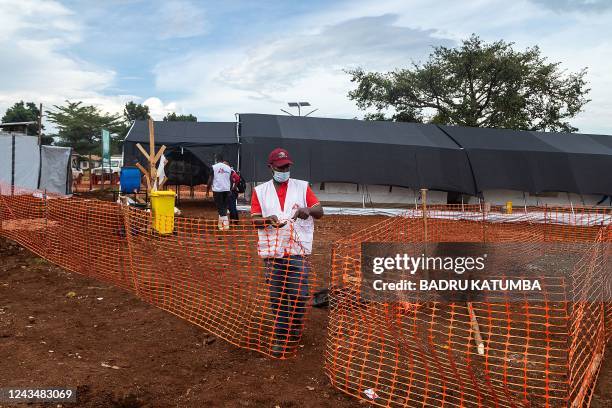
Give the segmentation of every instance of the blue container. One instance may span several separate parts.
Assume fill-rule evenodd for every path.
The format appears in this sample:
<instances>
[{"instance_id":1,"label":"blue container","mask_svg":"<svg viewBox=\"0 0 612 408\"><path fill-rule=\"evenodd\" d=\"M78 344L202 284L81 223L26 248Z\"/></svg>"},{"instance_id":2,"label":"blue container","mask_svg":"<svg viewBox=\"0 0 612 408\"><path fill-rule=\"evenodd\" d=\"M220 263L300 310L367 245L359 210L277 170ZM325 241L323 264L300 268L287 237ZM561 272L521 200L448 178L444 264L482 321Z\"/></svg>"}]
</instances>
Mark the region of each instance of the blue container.
<instances>
[{"instance_id":1,"label":"blue container","mask_svg":"<svg viewBox=\"0 0 612 408\"><path fill-rule=\"evenodd\" d=\"M139 169L135 167L122 167L120 173L120 188L122 193L133 193L139 191L141 182L141 174Z\"/></svg>"}]
</instances>

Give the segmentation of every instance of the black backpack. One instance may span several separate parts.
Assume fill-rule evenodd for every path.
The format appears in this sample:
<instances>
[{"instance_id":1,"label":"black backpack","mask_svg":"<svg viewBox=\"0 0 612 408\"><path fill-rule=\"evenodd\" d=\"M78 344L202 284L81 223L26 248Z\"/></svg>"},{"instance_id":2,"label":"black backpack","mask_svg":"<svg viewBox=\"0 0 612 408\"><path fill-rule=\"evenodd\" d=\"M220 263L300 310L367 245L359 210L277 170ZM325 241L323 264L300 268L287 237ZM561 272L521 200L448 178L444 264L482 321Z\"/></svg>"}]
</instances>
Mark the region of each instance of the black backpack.
<instances>
[{"instance_id":1,"label":"black backpack","mask_svg":"<svg viewBox=\"0 0 612 408\"><path fill-rule=\"evenodd\" d=\"M236 182L236 189L238 193L244 193L246 190L246 183L244 179L241 175L239 171L235 173L239 176L239 180L237 184Z\"/></svg>"}]
</instances>

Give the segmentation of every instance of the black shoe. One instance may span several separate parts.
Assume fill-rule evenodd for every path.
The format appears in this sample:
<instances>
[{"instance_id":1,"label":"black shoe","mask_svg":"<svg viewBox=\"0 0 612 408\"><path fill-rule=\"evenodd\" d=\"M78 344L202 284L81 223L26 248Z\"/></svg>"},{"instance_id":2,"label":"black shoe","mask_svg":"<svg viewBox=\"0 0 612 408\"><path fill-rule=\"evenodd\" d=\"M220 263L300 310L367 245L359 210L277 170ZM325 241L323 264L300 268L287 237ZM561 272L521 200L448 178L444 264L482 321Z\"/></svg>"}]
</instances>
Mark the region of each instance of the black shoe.
<instances>
[{"instance_id":1,"label":"black shoe","mask_svg":"<svg viewBox=\"0 0 612 408\"><path fill-rule=\"evenodd\" d=\"M289 340L288 341L291 345L292 343L294 347L298 345L297 344L301 339L302 334L301 331L297 330L292 330L289 336Z\"/></svg>"},{"instance_id":2,"label":"black shoe","mask_svg":"<svg viewBox=\"0 0 612 408\"><path fill-rule=\"evenodd\" d=\"M278 358L283 356L288 348L288 342L286 337L282 336L275 336L275 337L272 343L271 351L273 356Z\"/></svg>"}]
</instances>

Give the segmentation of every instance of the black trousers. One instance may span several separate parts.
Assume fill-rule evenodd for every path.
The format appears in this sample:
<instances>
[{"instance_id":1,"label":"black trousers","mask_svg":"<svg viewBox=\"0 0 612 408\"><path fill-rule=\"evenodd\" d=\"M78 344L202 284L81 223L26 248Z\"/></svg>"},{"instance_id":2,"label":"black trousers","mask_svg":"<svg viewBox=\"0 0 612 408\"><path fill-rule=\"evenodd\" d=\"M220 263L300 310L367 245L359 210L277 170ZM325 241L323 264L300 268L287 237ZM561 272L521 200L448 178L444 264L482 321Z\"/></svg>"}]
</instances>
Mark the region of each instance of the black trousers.
<instances>
[{"instance_id":1,"label":"black trousers","mask_svg":"<svg viewBox=\"0 0 612 408\"><path fill-rule=\"evenodd\" d=\"M232 190L229 194L228 199L228 207L230 215L230 219L234 220L238 220L239 216L237 208L237 201L238 193L233 191Z\"/></svg>"},{"instance_id":2,"label":"black trousers","mask_svg":"<svg viewBox=\"0 0 612 408\"><path fill-rule=\"evenodd\" d=\"M229 197L230 193L229 191L226 191L222 192L213 192L213 198L218 211L219 216L227 216L228 206Z\"/></svg>"}]
</instances>

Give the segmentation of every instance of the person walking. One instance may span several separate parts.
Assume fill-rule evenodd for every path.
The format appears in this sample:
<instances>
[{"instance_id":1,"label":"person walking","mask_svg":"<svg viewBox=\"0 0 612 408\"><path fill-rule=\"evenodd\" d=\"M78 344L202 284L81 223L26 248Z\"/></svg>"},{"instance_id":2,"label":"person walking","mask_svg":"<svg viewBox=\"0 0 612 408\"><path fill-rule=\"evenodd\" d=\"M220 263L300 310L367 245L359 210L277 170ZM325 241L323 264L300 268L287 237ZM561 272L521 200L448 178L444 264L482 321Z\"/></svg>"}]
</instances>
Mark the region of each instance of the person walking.
<instances>
[{"instance_id":1,"label":"person walking","mask_svg":"<svg viewBox=\"0 0 612 408\"><path fill-rule=\"evenodd\" d=\"M229 219L232 221L239 221L239 216L237 208L237 200L239 192L238 191L238 186L240 182L240 175L232 168L227 160L223 162L231 168L231 172L230 179L231 185L230 192L228 198Z\"/></svg>"},{"instance_id":2,"label":"person walking","mask_svg":"<svg viewBox=\"0 0 612 408\"><path fill-rule=\"evenodd\" d=\"M209 197L211 186L213 193L213 198L219 215L218 226L219 230L229 230L229 220L227 215L229 196L231 188L231 182L230 178L232 170L229 166L224 163L221 155L215 155L215 163L210 174L207 185L206 196Z\"/></svg>"},{"instance_id":3,"label":"person walking","mask_svg":"<svg viewBox=\"0 0 612 408\"><path fill-rule=\"evenodd\" d=\"M268 164L273 179L255 187L251 199L251 217L258 230L258 255L263 258L265 265L271 305L271 313L274 320L273 329L272 355L279 357L293 353L301 337L307 300L309 295L309 262L308 257L311 253L314 231L314 219L320 219L323 215L323 209L317 198L306 181L290 178L290 168L293 163L287 150L278 148L269 153Z\"/></svg>"}]
</instances>

